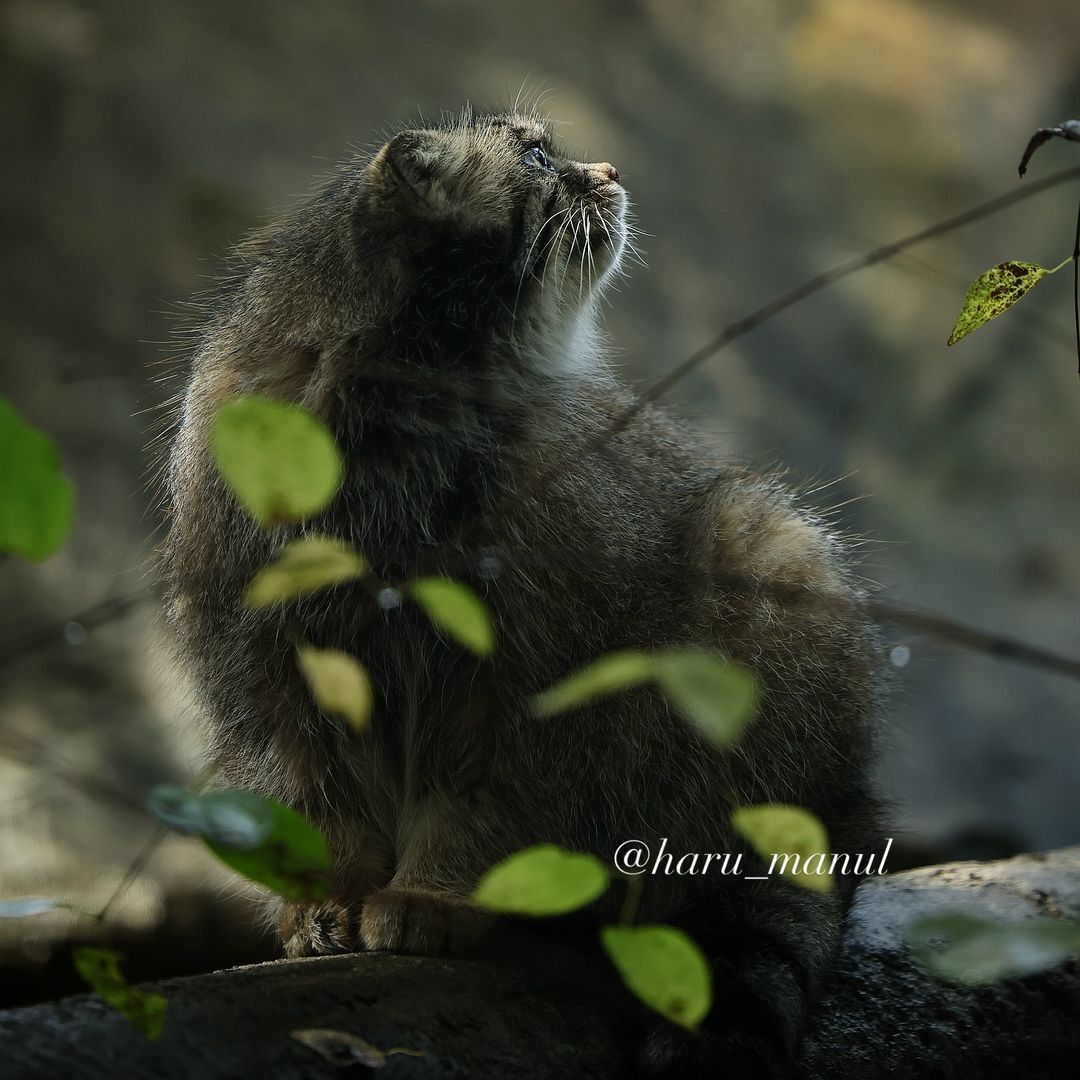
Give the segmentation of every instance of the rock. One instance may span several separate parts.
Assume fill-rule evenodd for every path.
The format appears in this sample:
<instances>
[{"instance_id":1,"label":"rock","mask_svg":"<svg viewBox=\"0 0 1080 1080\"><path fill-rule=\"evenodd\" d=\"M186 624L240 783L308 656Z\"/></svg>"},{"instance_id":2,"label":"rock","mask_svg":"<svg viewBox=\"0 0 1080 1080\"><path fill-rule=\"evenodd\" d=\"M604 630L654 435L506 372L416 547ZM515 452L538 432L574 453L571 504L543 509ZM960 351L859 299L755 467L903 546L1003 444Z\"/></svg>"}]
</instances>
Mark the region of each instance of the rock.
<instances>
[{"instance_id":1,"label":"rock","mask_svg":"<svg viewBox=\"0 0 1080 1080\"><path fill-rule=\"evenodd\" d=\"M284 1080L335 1075L335 1068L289 1035L296 1029L327 1028L350 1032L385 1050L395 1046L425 1052L425 1058L393 1054L379 1077L513 1078L517 1080L560 1080L567 1077L612 1078L626 1076L616 1044L597 1007L568 996L532 974L483 961L362 954L260 964L152 985L169 999L165 1035L151 1043L93 994L0 1014L0 1057L6 1077L274 1078ZM1035 916L1080 917L1080 847L993 863L957 863L886 876L863 884L852 909L833 980L805 1045L802 1080L978 1078L1074 1076L1080 1045L1080 961L1074 959L1043 973L978 988L940 984L911 961L903 944L904 929L916 917L958 908L982 916L1017 920Z\"/></svg>"}]
</instances>

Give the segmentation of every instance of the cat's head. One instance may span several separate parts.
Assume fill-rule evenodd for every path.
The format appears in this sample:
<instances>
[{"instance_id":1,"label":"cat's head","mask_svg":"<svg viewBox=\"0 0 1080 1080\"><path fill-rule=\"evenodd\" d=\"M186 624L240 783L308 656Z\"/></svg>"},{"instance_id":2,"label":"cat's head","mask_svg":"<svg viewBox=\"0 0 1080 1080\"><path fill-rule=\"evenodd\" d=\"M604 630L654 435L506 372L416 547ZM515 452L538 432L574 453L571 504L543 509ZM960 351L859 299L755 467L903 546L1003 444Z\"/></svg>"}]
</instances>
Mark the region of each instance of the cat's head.
<instances>
[{"instance_id":1,"label":"cat's head","mask_svg":"<svg viewBox=\"0 0 1080 1080\"><path fill-rule=\"evenodd\" d=\"M424 254L445 257L444 247L477 264L473 272L495 275L512 282L519 303L523 292L551 291L553 301L568 313L590 299L618 264L626 242L627 198L618 172L609 162L587 163L574 160L554 142L548 122L534 116L496 115L472 117L438 128L407 130L396 135L379 150L365 174L366 225L375 231L396 234L422 260Z\"/></svg>"},{"instance_id":2,"label":"cat's head","mask_svg":"<svg viewBox=\"0 0 1080 1080\"><path fill-rule=\"evenodd\" d=\"M438 126L403 129L373 153L347 164L286 219L252 238L241 250L241 272L203 353L229 357L241 369L230 382L231 392L265 392L302 400L313 385L336 386L359 363L419 366L480 365L493 354L522 359L529 368L551 374L578 369L596 356L594 301L618 267L628 238L627 196L612 164L577 162L555 144L547 121L531 115L466 113Z\"/></svg>"}]
</instances>

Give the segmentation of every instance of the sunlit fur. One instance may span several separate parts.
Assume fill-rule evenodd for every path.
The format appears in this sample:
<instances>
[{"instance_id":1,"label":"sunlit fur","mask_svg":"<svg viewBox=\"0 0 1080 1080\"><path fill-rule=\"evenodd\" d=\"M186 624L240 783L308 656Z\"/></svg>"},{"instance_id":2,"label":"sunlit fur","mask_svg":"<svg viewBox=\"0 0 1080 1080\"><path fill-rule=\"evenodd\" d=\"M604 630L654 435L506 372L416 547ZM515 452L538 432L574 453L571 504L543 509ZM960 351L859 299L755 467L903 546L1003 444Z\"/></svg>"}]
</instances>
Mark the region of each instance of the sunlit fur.
<instances>
[{"instance_id":1,"label":"sunlit fur","mask_svg":"<svg viewBox=\"0 0 1080 1080\"><path fill-rule=\"evenodd\" d=\"M182 657L200 689L222 782L278 797L303 812L329 837L339 894L323 906L286 909L281 926L290 955L366 947L424 952L463 949L479 934L477 913L463 902L487 867L528 844L550 841L609 860L619 842L636 837L678 853L742 851L728 818L733 805L772 802L803 804L825 820L834 851L870 851L875 833L866 777L878 680L876 649L838 539L775 480L720 464L658 410L644 409L614 437L603 435L633 400L606 368L596 321L597 301L629 242L625 194L609 164L581 165L563 155L538 117L464 114L437 127L402 131L373 153L346 165L282 222L249 241L203 329L168 470L170 532L165 551L170 616ZM833 894L814 894L785 883L665 876L646 881L639 918L683 925L712 957L719 1008L698 1037L658 1023L636 1031L638 1064L651 1075L783 1076L814 994L829 966L851 882ZM345 483L329 509L302 527L256 528L224 488L208 453L208 424L219 405L250 392L304 404L333 429L346 458ZM571 713L537 720L528 698L605 651L691 642L725 652L753 669L763 689L761 712L737 751L722 753L697 734L649 686L607 697ZM401 588L416 575L444 573L469 583L485 600L499 637L496 655L483 662L445 638L406 593L395 607L370 583L342 586L269 611L245 612L239 598L252 575L299 532L330 533L357 546L382 582ZM376 694L371 730L359 736L316 708L294 662L295 641L348 650L368 668ZM613 919L622 893L616 887L583 918Z\"/></svg>"}]
</instances>

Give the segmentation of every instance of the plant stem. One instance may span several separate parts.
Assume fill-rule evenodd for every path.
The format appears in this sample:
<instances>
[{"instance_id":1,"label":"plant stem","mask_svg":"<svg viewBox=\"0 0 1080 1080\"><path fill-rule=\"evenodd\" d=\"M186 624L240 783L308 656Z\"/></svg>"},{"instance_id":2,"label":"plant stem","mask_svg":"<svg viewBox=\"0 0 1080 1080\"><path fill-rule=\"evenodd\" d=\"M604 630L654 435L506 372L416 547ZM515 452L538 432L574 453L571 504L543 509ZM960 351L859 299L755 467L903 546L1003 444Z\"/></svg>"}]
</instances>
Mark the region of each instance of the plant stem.
<instances>
[{"instance_id":1,"label":"plant stem","mask_svg":"<svg viewBox=\"0 0 1080 1080\"><path fill-rule=\"evenodd\" d=\"M1080 377L1080 202L1078 204L1074 249L1072 257L1074 272L1074 323L1076 339L1078 367L1078 377Z\"/></svg>"},{"instance_id":2,"label":"plant stem","mask_svg":"<svg viewBox=\"0 0 1080 1080\"><path fill-rule=\"evenodd\" d=\"M626 892L619 920L620 925L627 926L632 925L637 912L644 883L640 875L623 875L626 882Z\"/></svg>"}]
</instances>

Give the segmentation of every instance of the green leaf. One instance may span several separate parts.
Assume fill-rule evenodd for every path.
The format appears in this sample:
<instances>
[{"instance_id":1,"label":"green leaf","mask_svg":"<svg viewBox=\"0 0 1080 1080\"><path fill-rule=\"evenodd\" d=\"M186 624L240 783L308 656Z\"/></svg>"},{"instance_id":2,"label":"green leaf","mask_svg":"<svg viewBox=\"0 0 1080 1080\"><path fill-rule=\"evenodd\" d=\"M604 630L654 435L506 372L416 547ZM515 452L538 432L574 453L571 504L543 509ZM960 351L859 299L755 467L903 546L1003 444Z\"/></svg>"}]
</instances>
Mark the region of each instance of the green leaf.
<instances>
[{"instance_id":1,"label":"green leaf","mask_svg":"<svg viewBox=\"0 0 1080 1080\"><path fill-rule=\"evenodd\" d=\"M324 900L330 893L330 861L326 840L302 816L277 801L266 799L270 813L270 827L264 840L252 850L238 847L208 836L204 838L208 846L221 860L245 876L268 887L287 900ZM219 796L227 793L213 793Z\"/></svg>"},{"instance_id":2,"label":"green leaf","mask_svg":"<svg viewBox=\"0 0 1080 1080\"><path fill-rule=\"evenodd\" d=\"M591 701L641 684L650 680L654 673L653 659L649 654L640 650L626 649L605 654L533 698L531 702L533 711L539 716L549 716L579 707Z\"/></svg>"},{"instance_id":3,"label":"green leaf","mask_svg":"<svg viewBox=\"0 0 1080 1080\"><path fill-rule=\"evenodd\" d=\"M322 709L331 714L341 716L357 731L363 731L369 723L373 700L371 684L366 671L356 659L339 650L300 646L297 650L299 666L316 701Z\"/></svg>"},{"instance_id":4,"label":"green leaf","mask_svg":"<svg viewBox=\"0 0 1080 1080\"><path fill-rule=\"evenodd\" d=\"M693 1032L709 1011L712 999L711 974L707 961L693 940L677 928L661 925L648 925L639 927L607 926L601 929L601 938L605 949L629 988L645 1003L670 1020Z\"/></svg>"},{"instance_id":5,"label":"green leaf","mask_svg":"<svg viewBox=\"0 0 1080 1080\"><path fill-rule=\"evenodd\" d=\"M74 496L71 484L59 469L59 455L53 442L42 432L23 421L7 401L0 399L0 553L12 553L33 561L41 561L56 551L67 537L73 517Z\"/></svg>"},{"instance_id":6,"label":"green leaf","mask_svg":"<svg viewBox=\"0 0 1080 1080\"><path fill-rule=\"evenodd\" d=\"M283 521L300 521L322 510L338 491L343 475L342 458L331 432L318 420L303 408L256 396L245 396L222 406L213 419L210 435L211 452L221 475L240 503L263 525L268 527Z\"/></svg>"},{"instance_id":7,"label":"green leaf","mask_svg":"<svg viewBox=\"0 0 1080 1080\"><path fill-rule=\"evenodd\" d=\"M833 880L828 868L831 856L828 850L828 839L825 827L815 815L800 807L781 804L763 804L738 809L732 815L732 824L749 842L759 856L770 864L770 873L778 871L798 885L813 891L827 892L833 889Z\"/></svg>"},{"instance_id":8,"label":"green leaf","mask_svg":"<svg viewBox=\"0 0 1080 1080\"><path fill-rule=\"evenodd\" d=\"M85 982L111 1006L123 1015L150 1040L156 1039L163 1033L167 1003L165 997L156 993L146 993L128 983L119 969L120 955L113 950L95 947L79 947L73 950L74 965Z\"/></svg>"},{"instance_id":9,"label":"green leaf","mask_svg":"<svg viewBox=\"0 0 1080 1080\"><path fill-rule=\"evenodd\" d=\"M244 595L244 604L250 608L257 609L288 601L300 596L362 577L368 570L364 559L343 542L325 536L314 536L293 541L287 544L276 561L261 569L248 585Z\"/></svg>"},{"instance_id":10,"label":"green leaf","mask_svg":"<svg viewBox=\"0 0 1080 1080\"><path fill-rule=\"evenodd\" d=\"M543 844L523 849L487 870L473 893L473 900L479 905L494 911L535 916L553 916L573 911L596 900L607 888L609 876L606 866L593 856L571 852L552 844Z\"/></svg>"},{"instance_id":11,"label":"green leaf","mask_svg":"<svg viewBox=\"0 0 1080 1080\"><path fill-rule=\"evenodd\" d=\"M971 332L1002 313L1015 303L1045 276L1058 271L1071 260L1067 259L1056 267L1049 269L1028 262L1011 261L1000 264L983 273L970 286L955 326L947 342L950 347Z\"/></svg>"},{"instance_id":12,"label":"green leaf","mask_svg":"<svg viewBox=\"0 0 1080 1080\"><path fill-rule=\"evenodd\" d=\"M150 792L147 803L150 812L179 833L199 835L232 847L253 851L264 842L272 829L272 816L265 799L246 791L211 792L200 796L173 785L159 785Z\"/></svg>"},{"instance_id":13,"label":"green leaf","mask_svg":"<svg viewBox=\"0 0 1080 1080\"><path fill-rule=\"evenodd\" d=\"M1080 923L1047 918L1034 918L1020 922L1004 922L982 918L958 911L916 919L907 929L906 938L913 955L930 972L947 981L964 985L974 986L1042 971L1080 953Z\"/></svg>"},{"instance_id":14,"label":"green leaf","mask_svg":"<svg viewBox=\"0 0 1080 1080\"><path fill-rule=\"evenodd\" d=\"M455 641L481 656L489 656L495 649L495 633L484 602L465 584L443 577L428 577L415 580L408 585L412 596L424 609L431 621Z\"/></svg>"},{"instance_id":15,"label":"green leaf","mask_svg":"<svg viewBox=\"0 0 1080 1080\"><path fill-rule=\"evenodd\" d=\"M748 670L722 656L703 649L687 648L672 648L657 654L654 659L656 681L671 705L716 745L730 747L737 743L745 727L755 715L758 702L757 681Z\"/></svg>"},{"instance_id":16,"label":"green leaf","mask_svg":"<svg viewBox=\"0 0 1080 1080\"><path fill-rule=\"evenodd\" d=\"M280 802L244 791L232 790L210 792L201 796L189 795L189 802L181 801L175 787L163 786L152 790L148 803L151 813L178 831L198 834L219 859L251 880L261 883L288 900L324 900L330 893L330 861L326 840L303 817Z\"/></svg>"}]
</instances>

